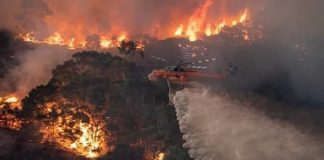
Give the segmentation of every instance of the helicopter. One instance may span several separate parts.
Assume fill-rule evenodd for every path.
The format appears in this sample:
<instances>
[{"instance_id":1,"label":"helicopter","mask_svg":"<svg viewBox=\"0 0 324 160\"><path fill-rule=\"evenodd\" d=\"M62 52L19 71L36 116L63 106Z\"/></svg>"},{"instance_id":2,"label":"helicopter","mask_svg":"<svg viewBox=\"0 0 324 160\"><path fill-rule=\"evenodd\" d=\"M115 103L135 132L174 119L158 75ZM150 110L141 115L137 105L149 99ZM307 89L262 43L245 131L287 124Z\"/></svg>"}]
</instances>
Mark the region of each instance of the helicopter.
<instances>
[{"instance_id":1,"label":"helicopter","mask_svg":"<svg viewBox=\"0 0 324 160\"><path fill-rule=\"evenodd\" d=\"M157 81L162 78L162 79L166 79L169 82L179 84L190 82L192 78L200 77L201 78L211 78L219 80L221 80L225 78L225 74L221 73L210 73L193 70L196 69L204 69L208 67L195 65L201 63L205 62L216 61L216 58L212 58L210 59L201 60L189 63L184 63L184 61L183 60L179 61L177 65L175 66L167 67L163 69L155 69L148 75L148 79L151 81ZM232 70L234 71L234 67Z\"/></svg>"}]
</instances>

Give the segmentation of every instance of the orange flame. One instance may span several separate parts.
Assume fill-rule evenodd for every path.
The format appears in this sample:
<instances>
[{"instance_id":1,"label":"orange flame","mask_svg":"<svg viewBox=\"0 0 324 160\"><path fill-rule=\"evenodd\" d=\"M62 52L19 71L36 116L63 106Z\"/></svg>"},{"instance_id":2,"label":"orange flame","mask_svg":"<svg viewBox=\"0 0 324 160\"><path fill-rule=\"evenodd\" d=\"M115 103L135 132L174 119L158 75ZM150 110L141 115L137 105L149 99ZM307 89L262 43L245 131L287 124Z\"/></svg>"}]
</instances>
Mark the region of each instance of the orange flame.
<instances>
[{"instance_id":1,"label":"orange flame","mask_svg":"<svg viewBox=\"0 0 324 160\"><path fill-rule=\"evenodd\" d=\"M187 28L186 32L186 36L188 37L190 41L196 41L197 39L197 33L201 31L201 29L203 26L206 19L207 13L207 12L209 8L212 4L212 0L206 0L204 4L196 10L194 14L190 17Z\"/></svg>"},{"instance_id":2,"label":"orange flame","mask_svg":"<svg viewBox=\"0 0 324 160\"><path fill-rule=\"evenodd\" d=\"M4 102L9 103L14 103L18 102L18 98L13 96L13 97L6 98L4 101Z\"/></svg>"},{"instance_id":3,"label":"orange flame","mask_svg":"<svg viewBox=\"0 0 324 160\"><path fill-rule=\"evenodd\" d=\"M216 24L216 27L213 34L216 35L218 35L226 25L226 23L224 20L222 23L218 24Z\"/></svg>"},{"instance_id":4,"label":"orange flame","mask_svg":"<svg viewBox=\"0 0 324 160\"><path fill-rule=\"evenodd\" d=\"M207 0L204 5L200 8L198 8L194 14L190 18L187 25L185 37L186 37L191 41L196 41L198 37L198 34L202 31L204 31L205 36L207 36L218 35L226 25L231 27L235 26L239 24L243 24L247 21L248 15L248 9L246 8L242 14L237 18L233 18L229 20L225 20L220 23L215 23L215 27L212 27L211 23L206 23L206 14L208 11L209 6L212 4L212 0ZM183 24L182 24L177 27L177 28L174 35L177 36L183 36L182 31L183 33L184 26L183 28Z\"/></svg>"},{"instance_id":5,"label":"orange flame","mask_svg":"<svg viewBox=\"0 0 324 160\"><path fill-rule=\"evenodd\" d=\"M176 36L181 36L183 33L183 25L181 24L182 25L178 26L174 34Z\"/></svg>"},{"instance_id":6,"label":"orange flame","mask_svg":"<svg viewBox=\"0 0 324 160\"><path fill-rule=\"evenodd\" d=\"M212 34L211 25L209 24L208 23L205 33L206 36L211 36Z\"/></svg>"},{"instance_id":7,"label":"orange flame","mask_svg":"<svg viewBox=\"0 0 324 160\"><path fill-rule=\"evenodd\" d=\"M165 154L162 152L158 154L157 157L154 158L154 160L164 160Z\"/></svg>"},{"instance_id":8,"label":"orange flame","mask_svg":"<svg viewBox=\"0 0 324 160\"><path fill-rule=\"evenodd\" d=\"M239 23L240 21L240 23L244 23L247 19L248 10L246 8L244 12L240 17Z\"/></svg>"},{"instance_id":9,"label":"orange flame","mask_svg":"<svg viewBox=\"0 0 324 160\"><path fill-rule=\"evenodd\" d=\"M100 41L100 46L103 48L108 48L112 45L112 41L107 38L103 38L103 36Z\"/></svg>"},{"instance_id":10,"label":"orange flame","mask_svg":"<svg viewBox=\"0 0 324 160\"><path fill-rule=\"evenodd\" d=\"M107 141L107 137L105 129L105 124L103 120L91 114L87 111L72 107L65 112L56 102L48 103L44 106L42 106L42 113L46 115L50 115L54 111L58 113L58 117L48 124L44 124L40 129L40 131L43 135L43 140L53 142L57 144L64 149L78 155L84 156L88 158L94 158L99 157L104 155L108 152ZM81 118L75 117L75 115L81 115L87 116L86 121Z\"/></svg>"},{"instance_id":11,"label":"orange flame","mask_svg":"<svg viewBox=\"0 0 324 160\"><path fill-rule=\"evenodd\" d=\"M12 110L16 109L20 110L22 109L21 106L19 98L15 96L7 96L3 97L0 97L0 103L6 103L10 104L11 109L14 109Z\"/></svg>"},{"instance_id":12,"label":"orange flame","mask_svg":"<svg viewBox=\"0 0 324 160\"><path fill-rule=\"evenodd\" d=\"M34 33L35 32L28 32L30 33L20 34L17 37L24 41L33 43L42 44L54 45L65 46L69 49L85 49L87 45L86 39L79 39L79 40L73 37L72 38L68 38L63 36L58 32L56 32L41 40L37 39ZM115 40L114 36L111 37L103 35L100 36L99 43L100 49L107 49L117 47L121 41L129 39L126 32L122 32L120 35L119 34Z\"/></svg>"},{"instance_id":13,"label":"orange flame","mask_svg":"<svg viewBox=\"0 0 324 160\"><path fill-rule=\"evenodd\" d=\"M5 128L7 128L15 130L19 130L22 126L22 122L18 117L17 119L16 115L12 113L16 111L22 109L20 102L18 98L14 96L9 96L5 97L0 97L0 127Z\"/></svg>"},{"instance_id":14,"label":"orange flame","mask_svg":"<svg viewBox=\"0 0 324 160\"><path fill-rule=\"evenodd\" d=\"M68 23L61 19L61 17L50 16L46 18L45 23L51 27L48 35L43 38L43 34L33 31L18 35L18 37L27 42L63 46L69 49L108 49L118 47L121 41L134 38L132 33L124 27L117 24L109 29L101 28L95 25L88 28L84 26L86 23L82 20L76 20L75 24ZM149 34L149 36L160 39L162 38L179 37L187 38L191 41L195 41L206 36L211 36L218 35L226 26L231 27L235 26L239 24L244 24L249 18L249 11L247 7L237 16L230 16L224 15L216 20L209 20L212 18L209 14L211 6L214 4L213 0L205 0L199 7L195 9L191 15L178 21L174 21L168 26L161 26L155 23L146 31L138 31L141 33ZM99 39L94 42L89 42L88 36L97 35ZM140 36L139 39L143 39Z\"/></svg>"}]
</instances>

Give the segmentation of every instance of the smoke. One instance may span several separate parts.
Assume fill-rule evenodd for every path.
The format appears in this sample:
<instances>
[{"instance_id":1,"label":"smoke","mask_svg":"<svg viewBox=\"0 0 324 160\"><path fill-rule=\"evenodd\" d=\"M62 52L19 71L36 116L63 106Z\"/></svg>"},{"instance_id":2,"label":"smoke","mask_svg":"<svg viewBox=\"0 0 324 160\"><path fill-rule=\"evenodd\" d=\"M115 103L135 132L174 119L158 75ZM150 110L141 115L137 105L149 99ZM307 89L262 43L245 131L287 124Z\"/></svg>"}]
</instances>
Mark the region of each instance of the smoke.
<instances>
[{"instance_id":1,"label":"smoke","mask_svg":"<svg viewBox=\"0 0 324 160\"><path fill-rule=\"evenodd\" d=\"M31 50L16 53L18 61L18 65L10 69L8 74L4 76L6 77L0 80L0 87L2 91L9 93L15 93L17 96L22 97L26 95L33 88L48 81L52 75L51 76L51 71L59 64L61 64L73 56L65 49L56 47L44 46L40 46L36 48Z\"/></svg>"},{"instance_id":2,"label":"smoke","mask_svg":"<svg viewBox=\"0 0 324 160\"><path fill-rule=\"evenodd\" d=\"M184 90L179 92L175 95L174 101L181 132L185 141L184 147L188 148L191 157L198 160L211 160L215 159L224 160L257 160L262 159L266 160L281 159L293 159L295 160L310 159L316 160L323 159L323 151L324 147L319 141L315 141L315 138L297 129L291 124L278 120L271 119L259 112L252 109L250 105L259 105L255 102L248 105L239 101L223 95L209 95L207 91Z\"/></svg>"},{"instance_id":3,"label":"smoke","mask_svg":"<svg viewBox=\"0 0 324 160\"><path fill-rule=\"evenodd\" d=\"M322 43L324 40L324 32L320 27L324 25L324 21L321 17L323 10L323 1L315 0L299 0L298 2L291 0L269 0L264 2L262 7L255 8L252 17L254 25L260 25L262 29L263 38L254 42L250 45L239 46L241 42L233 38L220 34L216 44L214 39L209 41L207 55L211 55L218 58L217 64L209 68L213 69L209 72L214 72L218 70L220 65L225 71L228 62L232 62L238 69L237 74L223 82L217 83L217 87L222 88L222 90L247 93L245 92L251 92L263 95L266 97L275 99L277 101L292 103L302 106L311 106L322 107L324 103L323 90L324 92L324 82L323 51ZM215 86L215 82L211 82L207 84Z\"/></svg>"}]
</instances>

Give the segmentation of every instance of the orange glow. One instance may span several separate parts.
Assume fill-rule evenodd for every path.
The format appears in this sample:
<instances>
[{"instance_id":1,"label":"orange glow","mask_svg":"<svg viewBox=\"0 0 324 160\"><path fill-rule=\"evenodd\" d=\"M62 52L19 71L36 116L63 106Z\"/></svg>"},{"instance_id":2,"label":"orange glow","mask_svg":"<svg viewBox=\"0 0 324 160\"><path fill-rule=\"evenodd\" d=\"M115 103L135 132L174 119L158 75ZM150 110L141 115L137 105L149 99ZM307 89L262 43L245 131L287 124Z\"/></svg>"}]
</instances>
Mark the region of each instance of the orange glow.
<instances>
[{"instance_id":1,"label":"orange glow","mask_svg":"<svg viewBox=\"0 0 324 160\"><path fill-rule=\"evenodd\" d=\"M232 26L235 26L239 23L235 20L233 21L232 22Z\"/></svg>"},{"instance_id":2,"label":"orange glow","mask_svg":"<svg viewBox=\"0 0 324 160\"><path fill-rule=\"evenodd\" d=\"M118 36L118 42L120 42L127 39L127 33L123 32L122 34Z\"/></svg>"},{"instance_id":3,"label":"orange glow","mask_svg":"<svg viewBox=\"0 0 324 160\"><path fill-rule=\"evenodd\" d=\"M44 124L40 129L40 131L43 135L43 141L53 142L59 145L61 148L76 154L89 158L94 158L99 157L104 155L108 152L107 139L107 133L105 129L105 123L99 116L95 116L88 111L87 111L72 107L68 109L60 107L58 103L52 102L53 103L48 103L44 106L42 106L42 114L46 115L50 115L54 111L58 114L57 118L51 120L51 122ZM76 115L84 115L80 117Z\"/></svg>"},{"instance_id":4,"label":"orange glow","mask_svg":"<svg viewBox=\"0 0 324 160\"><path fill-rule=\"evenodd\" d=\"M240 23L244 23L245 22L247 18L248 11L246 8L244 12L240 17L239 23L240 21Z\"/></svg>"},{"instance_id":5,"label":"orange glow","mask_svg":"<svg viewBox=\"0 0 324 160\"><path fill-rule=\"evenodd\" d=\"M112 41L106 38L101 38L100 42L100 46L103 48L108 48L112 45Z\"/></svg>"},{"instance_id":6,"label":"orange glow","mask_svg":"<svg viewBox=\"0 0 324 160\"><path fill-rule=\"evenodd\" d=\"M68 44L68 48L71 49L75 49L75 47L74 43L75 39L73 37Z\"/></svg>"},{"instance_id":7,"label":"orange glow","mask_svg":"<svg viewBox=\"0 0 324 160\"><path fill-rule=\"evenodd\" d=\"M207 16L207 12L209 8L212 4L213 3L212 0L206 0L204 4L200 7L198 7L196 11L194 13L190 18L188 22L186 33L186 35L189 39L191 41L196 41L197 39L197 32L198 34L201 30L203 26Z\"/></svg>"},{"instance_id":8,"label":"orange glow","mask_svg":"<svg viewBox=\"0 0 324 160\"><path fill-rule=\"evenodd\" d=\"M216 26L215 30L213 34L216 35L218 35L226 25L226 23L224 20L222 23L218 24L216 24Z\"/></svg>"},{"instance_id":9,"label":"orange glow","mask_svg":"<svg viewBox=\"0 0 324 160\"><path fill-rule=\"evenodd\" d=\"M138 41L136 44L136 49L143 50L145 50L145 45L143 41Z\"/></svg>"},{"instance_id":10,"label":"orange glow","mask_svg":"<svg viewBox=\"0 0 324 160\"><path fill-rule=\"evenodd\" d=\"M153 159L155 160L164 160L165 154L161 152L161 153L158 154L156 158Z\"/></svg>"},{"instance_id":11,"label":"orange glow","mask_svg":"<svg viewBox=\"0 0 324 160\"><path fill-rule=\"evenodd\" d=\"M4 100L4 102L9 103L14 103L18 102L18 98L13 96L14 97L10 97Z\"/></svg>"},{"instance_id":12,"label":"orange glow","mask_svg":"<svg viewBox=\"0 0 324 160\"><path fill-rule=\"evenodd\" d=\"M44 40L47 44L58 45L65 45L64 40L60 34L58 33L54 33L54 34L50 36L46 39Z\"/></svg>"},{"instance_id":13,"label":"orange glow","mask_svg":"<svg viewBox=\"0 0 324 160\"><path fill-rule=\"evenodd\" d=\"M19 118L18 119L14 113L22 109L21 106L20 102L18 98L14 96L8 96L6 97L0 97L0 127L3 128L8 128L14 130L19 130L22 126L22 122Z\"/></svg>"},{"instance_id":14,"label":"orange glow","mask_svg":"<svg viewBox=\"0 0 324 160\"><path fill-rule=\"evenodd\" d=\"M22 126L22 121L15 116L15 115L7 113L8 114L1 115L0 118L0 127L3 128L8 128L14 130L19 130Z\"/></svg>"},{"instance_id":15,"label":"orange glow","mask_svg":"<svg viewBox=\"0 0 324 160\"><path fill-rule=\"evenodd\" d=\"M44 44L53 45L66 46L66 48L71 49L83 49L87 48L87 47L88 41L87 43L86 38L82 39L81 40L74 37L70 38L62 36L63 35L58 32L56 32L48 37L41 40L37 39L35 36L34 32L30 32L25 34L21 34L17 37L24 41L33 43ZM127 33L126 32L122 32L117 36L111 36L111 37L103 35L100 35L100 38L99 43L100 49L107 49L111 48L118 47L120 42L128 39ZM113 38L116 37L118 38Z\"/></svg>"},{"instance_id":16,"label":"orange glow","mask_svg":"<svg viewBox=\"0 0 324 160\"><path fill-rule=\"evenodd\" d=\"M207 0L202 7L198 8L194 14L192 15L188 21L188 23L184 29L183 24L179 25L176 30L174 35L177 36L181 36L186 37L191 41L196 41L201 33L202 30L205 36L207 36L218 35L222 30L225 26L233 27L239 24L243 24L247 21L248 17L248 9L245 9L243 13L239 16L235 18L229 18L231 17L224 18L224 20L220 23L212 23L216 25L214 27L209 23L206 22L206 15L210 6L213 2L211 0ZM185 35L182 34L183 30L186 30Z\"/></svg>"},{"instance_id":17,"label":"orange glow","mask_svg":"<svg viewBox=\"0 0 324 160\"><path fill-rule=\"evenodd\" d=\"M38 43L38 39L37 41L34 36L34 32L30 32L25 34L20 34L18 37L22 39L22 40L27 42Z\"/></svg>"},{"instance_id":18,"label":"orange glow","mask_svg":"<svg viewBox=\"0 0 324 160\"><path fill-rule=\"evenodd\" d=\"M249 32L246 30L242 30L243 35L243 39L246 41L249 41L250 39Z\"/></svg>"},{"instance_id":19,"label":"orange glow","mask_svg":"<svg viewBox=\"0 0 324 160\"><path fill-rule=\"evenodd\" d=\"M174 34L176 36L181 36L183 33L183 25L181 24L182 25L178 26Z\"/></svg>"},{"instance_id":20,"label":"orange glow","mask_svg":"<svg viewBox=\"0 0 324 160\"><path fill-rule=\"evenodd\" d=\"M12 110L16 109L20 110L22 109L21 106L19 98L15 96L7 96L3 97L0 97L0 104L5 103L10 104L11 109L14 109Z\"/></svg>"},{"instance_id":21,"label":"orange glow","mask_svg":"<svg viewBox=\"0 0 324 160\"><path fill-rule=\"evenodd\" d=\"M212 31L210 23L209 25L208 23L205 33L206 36L211 36L212 35Z\"/></svg>"},{"instance_id":22,"label":"orange glow","mask_svg":"<svg viewBox=\"0 0 324 160\"><path fill-rule=\"evenodd\" d=\"M249 35L245 34L244 36L244 40L247 40L248 42L249 38Z\"/></svg>"},{"instance_id":23,"label":"orange glow","mask_svg":"<svg viewBox=\"0 0 324 160\"><path fill-rule=\"evenodd\" d=\"M158 23L149 24L147 31L137 31L129 30L127 26L123 26L117 23L108 28L98 26L98 24L89 25L83 18L75 19L75 23L68 23L60 14L46 17L45 22L47 26L51 26L47 34L35 31L32 31L21 34L17 37L27 42L62 46L71 49L108 49L118 47L120 42L132 39L135 41L143 39L143 37L137 37L143 35L147 35L154 38L161 39L176 37L188 38L191 41L195 41L204 37L217 35L222 31L224 27L233 27L240 24L246 24L250 17L248 8L243 9L238 13L220 13L215 17L216 14L211 15L211 7L217 4L215 0L204 0L197 8L193 9L191 13L184 15L177 15L180 20L174 20L165 26L162 26ZM94 35L99 36L93 40L92 38L89 42L89 37ZM137 38L134 38L135 34Z\"/></svg>"}]
</instances>

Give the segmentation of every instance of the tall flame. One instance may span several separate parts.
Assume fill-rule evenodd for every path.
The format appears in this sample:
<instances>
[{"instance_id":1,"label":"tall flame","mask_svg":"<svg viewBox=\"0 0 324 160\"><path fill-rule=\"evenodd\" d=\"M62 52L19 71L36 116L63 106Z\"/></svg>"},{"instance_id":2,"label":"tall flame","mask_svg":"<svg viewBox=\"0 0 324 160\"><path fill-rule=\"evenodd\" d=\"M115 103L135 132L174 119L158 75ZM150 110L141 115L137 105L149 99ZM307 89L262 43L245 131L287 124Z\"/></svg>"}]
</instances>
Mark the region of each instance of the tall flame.
<instances>
[{"instance_id":1,"label":"tall flame","mask_svg":"<svg viewBox=\"0 0 324 160\"><path fill-rule=\"evenodd\" d=\"M240 23L244 23L245 22L247 18L248 11L246 8L244 12L240 17L239 23L240 21Z\"/></svg>"},{"instance_id":2,"label":"tall flame","mask_svg":"<svg viewBox=\"0 0 324 160\"><path fill-rule=\"evenodd\" d=\"M110 28L104 28L99 30L95 23L93 26L86 27L82 24L87 24L82 20L78 21L74 24L70 24L61 19L54 16L49 16L46 21L53 31L46 36L35 31L28 32L20 35L18 37L27 42L54 45L64 46L69 49L106 49L118 47L121 41L124 41L130 39L139 40L144 38L138 36L134 39L133 34L137 34L126 29L127 27L116 24ZM138 31L139 33L148 34L152 37L159 39L174 37L180 37L187 38L191 41L195 41L206 36L218 35L222 31L224 27L233 27L239 24L244 24L249 18L249 11L246 7L243 12L242 10L240 15L234 16L228 16L222 13L222 17L213 17L209 14L211 6L216 3L212 0L204 0L202 4L194 10L191 15L184 16L180 20L171 22L169 26L161 26L158 24L151 24L149 31ZM98 36L95 38L88 38L94 35ZM215 20L210 20L214 18L218 18ZM156 32L153 30L162 30ZM163 36L159 33L163 33Z\"/></svg>"},{"instance_id":3,"label":"tall flame","mask_svg":"<svg viewBox=\"0 0 324 160\"><path fill-rule=\"evenodd\" d=\"M205 21L206 21L207 12L209 8L212 4L212 0L206 0L204 4L196 10L194 14L190 17L187 28L186 32L186 36L190 38L188 39L191 41L196 41L197 39L197 33L200 32L203 26Z\"/></svg>"},{"instance_id":4,"label":"tall flame","mask_svg":"<svg viewBox=\"0 0 324 160\"><path fill-rule=\"evenodd\" d=\"M233 27L239 24L243 24L247 21L248 15L248 9L246 8L242 14L239 17L235 18L230 18L226 19L219 23L213 23L215 24L213 27L212 23L207 23L206 20L206 14L210 5L211 5L213 1L207 0L204 5L200 8L198 8L194 14L190 18L187 25L185 34L183 32L184 29L183 24L179 25L176 30L174 35L177 36L181 36L186 37L191 41L196 41L198 37L199 34L203 34L206 36L218 35L222 30L225 26Z\"/></svg>"},{"instance_id":5,"label":"tall flame","mask_svg":"<svg viewBox=\"0 0 324 160\"><path fill-rule=\"evenodd\" d=\"M183 33L183 25L181 24L182 25L178 26L174 34L176 36L181 36Z\"/></svg>"}]
</instances>

